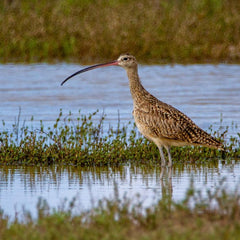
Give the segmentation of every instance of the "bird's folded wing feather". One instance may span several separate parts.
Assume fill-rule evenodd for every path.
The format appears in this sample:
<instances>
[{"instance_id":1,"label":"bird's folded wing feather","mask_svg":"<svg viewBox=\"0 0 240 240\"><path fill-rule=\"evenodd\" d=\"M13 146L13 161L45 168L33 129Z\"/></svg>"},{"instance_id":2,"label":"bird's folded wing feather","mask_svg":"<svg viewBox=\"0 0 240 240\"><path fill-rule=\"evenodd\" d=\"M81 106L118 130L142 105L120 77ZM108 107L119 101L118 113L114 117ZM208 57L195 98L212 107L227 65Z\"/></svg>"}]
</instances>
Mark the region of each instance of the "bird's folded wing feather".
<instances>
[{"instance_id":1,"label":"bird's folded wing feather","mask_svg":"<svg viewBox=\"0 0 240 240\"><path fill-rule=\"evenodd\" d=\"M173 107L169 105L165 104L156 104L154 105L146 106L142 105L141 107L135 108L135 118L137 118L137 121L148 128L151 133L157 137L162 137L181 141L185 141L191 143L198 143L198 137L200 133L205 132L196 125L191 119L181 112Z\"/></svg>"}]
</instances>

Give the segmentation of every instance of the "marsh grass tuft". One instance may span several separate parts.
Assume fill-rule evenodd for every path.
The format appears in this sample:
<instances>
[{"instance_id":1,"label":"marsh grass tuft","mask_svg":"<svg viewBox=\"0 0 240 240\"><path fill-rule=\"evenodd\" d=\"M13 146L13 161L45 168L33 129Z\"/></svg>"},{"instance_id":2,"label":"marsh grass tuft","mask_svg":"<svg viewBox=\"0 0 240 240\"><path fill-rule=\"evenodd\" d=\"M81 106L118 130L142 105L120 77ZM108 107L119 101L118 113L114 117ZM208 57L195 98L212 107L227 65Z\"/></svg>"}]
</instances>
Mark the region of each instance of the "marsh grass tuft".
<instances>
[{"instance_id":1,"label":"marsh grass tuft","mask_svg":"<svg viewBox=\"0 0 240 240\"><path fill-rule=\"evenodd\" d=\"M84 166L101 166L106 165L117 166L124 163L156 165L160 163L159 151L155 145L139 135L136 125L130 122L126 127L118 124L116 128L109 126L107 127L104 120L106 116L103 114L98 114L98 111L88 115L83 115L79 110L79 115L75 116L70 113L65 117L61 110L59 115L52 127L45 128L41 120L39 129L33 129L27 126L25 122L21 126L19 116L17 122L13 126L13 130L4 130L0 132L0 164L6 164L43 165L60 164ZM184 147L180 148L171 148L174 163L188 162L197 163L222 158L222 152L213 149L198 147ZM226 148L225 158L240 158L239 137L239 133L236 137L232 137L227 141L225 138L228 131L228 127L224 130L221 126L219 130L214 132L210 128L210 133L221 141L225 142ZM96 121L97 117L100 120Z\"/></svg>"}]
</instances>

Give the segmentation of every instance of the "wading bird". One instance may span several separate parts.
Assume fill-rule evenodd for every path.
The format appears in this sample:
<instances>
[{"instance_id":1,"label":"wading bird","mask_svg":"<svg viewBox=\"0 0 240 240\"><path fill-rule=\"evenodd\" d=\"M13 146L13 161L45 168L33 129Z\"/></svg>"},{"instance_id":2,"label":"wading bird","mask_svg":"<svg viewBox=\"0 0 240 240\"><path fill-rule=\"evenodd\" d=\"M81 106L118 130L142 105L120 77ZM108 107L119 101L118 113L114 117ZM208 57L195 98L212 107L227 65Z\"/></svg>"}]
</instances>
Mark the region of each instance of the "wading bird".
<instances>
[{"instance_id":1,"label":"wading bird","mask_svg":"<svg viewBox=\"0 0 240 240\"><path fill-rule=\"evenodd\" d=\"M148 92L142 85L138 73L138 65L134 56L127 54L123 54L116 60L111 62L90 66L79 71L66 78L61 84L62 85L68 80L74 76L81 73L97 68L111 66L121 66L126 70L129 81L130 90L133 100L133 114L136 125L141 133L148 139L156 144L160 152L162 166L166 166L166 161L164 155L163 148L164 146L167 151L169 161L168 166L172 167L172 160L170 152L170 146L184 146L189 145L210 147L216 149L223 150L223 144L217 140L200 128L187 116L175 108L159 100Z\"/></svg>"}]
</instances>

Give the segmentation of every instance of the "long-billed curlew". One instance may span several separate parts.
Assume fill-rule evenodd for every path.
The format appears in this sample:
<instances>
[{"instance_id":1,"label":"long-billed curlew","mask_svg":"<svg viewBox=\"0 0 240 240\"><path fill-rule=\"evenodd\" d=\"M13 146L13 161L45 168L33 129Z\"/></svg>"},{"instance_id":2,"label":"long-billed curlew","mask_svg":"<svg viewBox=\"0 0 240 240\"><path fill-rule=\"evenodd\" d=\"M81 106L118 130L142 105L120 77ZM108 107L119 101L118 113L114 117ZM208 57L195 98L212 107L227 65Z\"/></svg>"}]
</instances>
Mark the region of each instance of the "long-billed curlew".
<instances>
[{"instance_id":1,"label":"long-billed curlew","mask_svg":"<svg viewBox=\"0 0 240 240\"><path fill-rule=\"evenodd\" d=\"M188 117L180 111L173 107L159 100L148 92L142 85L138 73L138 67L137 62L134 56L127 54L122 54L117 60L110 62L91 66L83 69L73 74L64 80L61 84L62 85L71 78L76 75L96 68L116 65L123 67L126 71L128 76L131 94L133 99L133 115L137 126L140 132L148 139L156 144L159 149L161 158L161 165L165 167L166 163L163 151L163 146L167 150L169 162L168 166L172 167L172 160L170 152L170 146L183 146L187 145L204 146L223 150L223 144L217 140L200 128Z\"/></svg>"}]
</instances>

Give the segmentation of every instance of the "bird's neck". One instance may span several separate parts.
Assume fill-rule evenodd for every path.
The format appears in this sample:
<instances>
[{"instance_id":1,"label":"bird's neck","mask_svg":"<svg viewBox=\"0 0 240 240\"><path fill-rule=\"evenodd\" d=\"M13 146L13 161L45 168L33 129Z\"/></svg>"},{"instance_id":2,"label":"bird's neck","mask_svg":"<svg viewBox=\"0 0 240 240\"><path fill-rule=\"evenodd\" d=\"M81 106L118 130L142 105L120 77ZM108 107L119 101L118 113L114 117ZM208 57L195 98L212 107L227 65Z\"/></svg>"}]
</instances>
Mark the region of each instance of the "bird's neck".
<instances>
[{"instance_id":1,"label":"bird's neck","mask_svg":"<svg viewBox=\"0 0 240 240\"><path fill-rule=\"evenodd\" d=\"M131 68L127 69L127 74L128 76L130 89L131 93L134 103L136 102L138 98L141 98L141 95L146 91L142 85L138 74L138 70L137 67L135 68Z\"/></svg>"}]
</instances>

